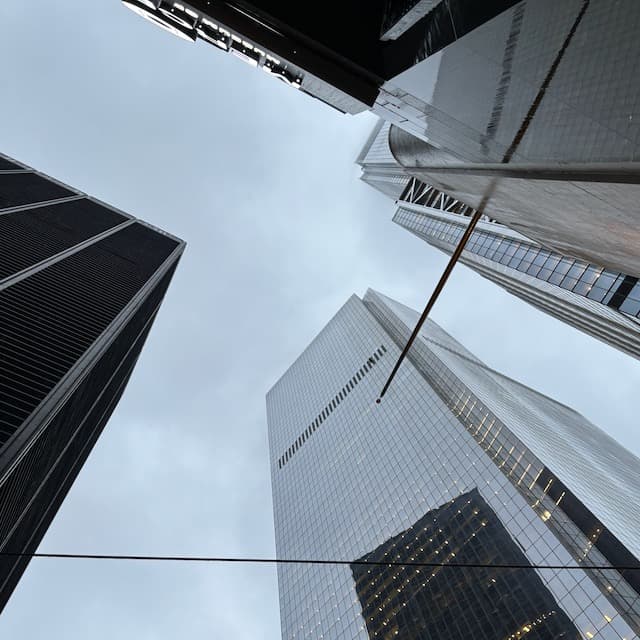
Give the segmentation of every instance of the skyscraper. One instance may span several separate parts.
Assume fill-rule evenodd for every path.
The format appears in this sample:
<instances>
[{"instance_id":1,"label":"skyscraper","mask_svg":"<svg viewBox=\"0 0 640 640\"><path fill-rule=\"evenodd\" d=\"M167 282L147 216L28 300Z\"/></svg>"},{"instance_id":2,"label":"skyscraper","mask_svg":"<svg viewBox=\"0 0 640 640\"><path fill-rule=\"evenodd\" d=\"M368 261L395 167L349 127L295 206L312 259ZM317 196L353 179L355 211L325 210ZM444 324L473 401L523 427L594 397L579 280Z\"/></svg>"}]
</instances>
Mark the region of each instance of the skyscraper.
<instances>
[{"instance_id":1,"label":"skyscraper","mask_svg":"<svg viewBox=\"0 0 640 640\"><path fill-rule=\"evenodd\" d=\"M640 283L637 278L546 249L539 244L493 219L484 216L463 252L460 261L513 294L551 315L635 357L640 359ZM395 161L388 145L389 123L378 122L356 162L363 168L361 179L380 191L397 200L397 210L392 220L446 254L452 254L475 210L451 196L408 175Z\"/></svg>"},{"instance_id":2,"label":"skyscraper","mask_svg":"<svg viewBox=\"0 0 640 640\"><path fill-rule=\"evenodd\" d=\"M181 240L5 157L0 155L0 551L6 554L30 554L36 549L124 391L185 246ZM0 557L0 609L4 606L29 562L29 557L5 555Z\"/></svg>"},{"instance_id":3,"label":"skyscraper","mask_svg":"<svg viewBox=\"0 0 640 640\"><path fill-rule=\"evenodd\" d=\"M635 68L640 57L640 42L632 35L640 27L640 5L632 0L613 3L603 0L569 0L559 3L552 0L522 1L417 65L398 82L398 88L422 101L425 125L423 135L400 123L391 131L391 149L401 165L415 177L476 208L492 181L499 180L485 209L487 214L548 248L635 277L640 277L640 228L636 203L640 196L640 86ZM598 39L598 49L589 44ZM398 91L398 102L406 101Z\"/></svg>"},{"instance_id":4,"label":"skyscraper","mask_svg":"<svg viewBox=\"0 0 640 640\"><path fill-rule=\"evenodd\" d=\"M353 295L267 394L267 402L277 554L282 558L339 559L346 565L284 564L278 570L283 638L511 638L636 638L640 632L640 572L625 569L639 566L640 542L640 461L578 413L492 370L434 323L428 320L381 404L374 403L418 316L414 311L370 290L362 300ZM434 563L432 567L400 566L403 562ZM457 562L483 565L478 568L453 568ZM557 565L574 569L532 569L541 565ZM495 569L494 564L523 566L519 569ZM582 569L587 566L620 568Z\"/></svg>"}]
</instances>

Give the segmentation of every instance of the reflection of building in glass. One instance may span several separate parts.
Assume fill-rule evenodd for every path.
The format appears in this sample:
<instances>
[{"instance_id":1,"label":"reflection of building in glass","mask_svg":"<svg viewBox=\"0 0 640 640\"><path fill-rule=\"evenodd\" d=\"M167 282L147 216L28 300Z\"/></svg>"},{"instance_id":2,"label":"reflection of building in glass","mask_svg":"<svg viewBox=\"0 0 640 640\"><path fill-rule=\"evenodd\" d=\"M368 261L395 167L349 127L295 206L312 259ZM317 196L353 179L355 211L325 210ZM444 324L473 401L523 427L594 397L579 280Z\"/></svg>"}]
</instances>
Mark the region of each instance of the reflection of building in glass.
<instances>
[{"instance_id":1,"label":"reflection of building in glass","mask_svg":"<svg viewBox=\"0 0 640 640\"><path fill-rule=\"evenodd\" d=\"M353 564L352 571L363 616L370 637L407 639L416 638L446 638L450 640L485 639L489 640L513 638L525 635L530 640L570 639L582 637L537 573L531 569L451 568L446 567L430 568ZM530 565L526 556L476 488L428 512L410 527L384 542L371 552L357 560L366 562L404 562Z\"/></svg>"},{"instance_id":2,"label":"reflection of building in glass","mask_svg":"<svg viewBox=\"0 0 640 640\"><path fill-rule=\"evenodd\" d=\"M640 519L640 462L582 416L487 367L433 322L428 321L380 406L374 402L417 318L417 313L370 290L362 301L353 295L269 392L267 401L277 553L279 557L355 560L408 531L430 511L448 517L447 505L475 491L531 564L575 566L575 571L543 570L536 573L553 600L560 630L568 620L584 638L635 639L640 631L640 572L605 568L613 565L638 567ZM278 567L283 638L371 638L350 566L286 565ZM523 602L524 611L521 638L536 606ZM512 547L503 546L506 562L513 558ZM604 568L588 572L580 568L587 564Z\"/></svg>"},{"instance_id":3,"label":"reflection of building in glass","mask_svg":"<svg viewBox=\"0 0 640 640\"><path fill-rule=\"evenodd\" d=\"M139 356L183 250L185 243L124 213L0 155L0 552L0 608L4 607L56 513L120 399Z\"/></svg>"},{"instance_id":4,"label":"reflection of building in glass","mask_svg":"<svg viewBox=\"0 0 640 640\"><path fill-rule=\"evenodd\" d=\"M475 271L543 311L635 357L640 357L640 282L635 278L547 249L485 215L467 245L460 260ZM388 144L389 124L378 122L356 162L362 167L362 180L399 202L393 221L445 253L452 254L474 209L437 189L408 176L395 161Z\"/></svg>"}]
</instances>

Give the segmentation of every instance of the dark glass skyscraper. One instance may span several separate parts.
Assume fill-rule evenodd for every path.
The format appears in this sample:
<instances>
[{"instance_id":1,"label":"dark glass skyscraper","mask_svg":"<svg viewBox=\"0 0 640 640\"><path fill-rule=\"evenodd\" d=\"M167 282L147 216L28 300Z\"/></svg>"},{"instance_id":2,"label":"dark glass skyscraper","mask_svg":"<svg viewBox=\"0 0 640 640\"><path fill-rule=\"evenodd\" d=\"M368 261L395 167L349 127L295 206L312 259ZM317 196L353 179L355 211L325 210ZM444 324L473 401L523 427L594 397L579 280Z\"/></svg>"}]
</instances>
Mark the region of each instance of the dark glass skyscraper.
<instances>
[{"instance_id":1,"label":"dark glass skyscraper","mask_svg":"<svg viewBox=\"0 0 640 640\"><path fill-rule=\"evenodd\" d=\"M362 300L353 295L269 392L267 402L277 554L282 558L345 559L347 566L281 564L278 569L283 638L399 638L565 639L570 638L630 640L640 633L640 572L627 569L639 566L640 546L640 461L578 413L492 370L434 323L428 321L380 405L374 402L418 317L414 311L370 290ZM404 562L435 563L442 566L398 566ZM497 569L494 564L521 565L521 569ZM480 564L481 568L455 568L454 564ZM364 560L384 563L370 566L357 563ZM557 565L573 569L530 568Z\"/></svg>"},{"instance_id":2,"label":"dark glass skyscraper","mask_svg":"<svg viewBox=\"0 0 640 640\"><path fill-rule=\"evenodd\" d=\"M352 571L362 611L370 637L429 638L445 637L449 640L465 640L469 638L503 639L527 630L528 637L543 640L550 638L582 638L580 633L536 572L530 570L490 568L491 564L507 564L531 567L528 559L495 512L476 488L427 513L409 528L388 540L353 564ZM459 563L488 565L486 569L472 571L459 571L454 568L441 567L429 569L410 566L383 565L367 566L364 562L381 563L418 556L436 564L444 555ZM479 616L474 614L479 611L492 613Z\"/></svg>"},{"instance_id":3,"label":"dark glass skyscraper","mask_svg":"<svg viewBox=\"0 0 640 640\"><path fill-rule=\"evenodd\" d=\"M0 552L26 554L34 552L122 395L185 246L182 241L10 159L0 155ZM0 558L0 609L5 605L30 559L6 554Z\"/></svg>"}]
</instances>

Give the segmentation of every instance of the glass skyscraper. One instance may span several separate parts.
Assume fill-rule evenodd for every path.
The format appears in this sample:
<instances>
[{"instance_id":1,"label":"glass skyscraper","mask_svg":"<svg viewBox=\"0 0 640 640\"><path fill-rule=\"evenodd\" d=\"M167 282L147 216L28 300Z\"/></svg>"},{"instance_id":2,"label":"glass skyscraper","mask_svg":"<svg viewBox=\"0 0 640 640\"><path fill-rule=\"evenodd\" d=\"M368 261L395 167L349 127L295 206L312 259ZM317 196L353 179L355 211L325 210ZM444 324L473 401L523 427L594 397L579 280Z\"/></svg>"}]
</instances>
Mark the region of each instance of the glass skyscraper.
<instances>
[{"instance_id":1,"label":"glass skyscraper","mask_svg":"<svg viewBox=\"0 0 640 640\"><path fill-rule=\"evenodd\" d=\"M493 219L484 216L468 242L460 261L493 282L539 309L635 357L640 359L640 283L637 278L550 250ZM361 179L398 202L393 221L433 246L448 254L454 250L475 210L455 198L406 174L405 170L396 163L388 144L389 123L378 122L357 160L363 171Z\"/></svg>"},{"instance_id":2,"label":"glass skyscraper","mask_svg":"<svg viewBox=\"0 0 640 640\"><path fill-rule=\"evenodd\" d=\"M5 156L0 156L0 552L0 610L4 607L61 504L124 391L182 253L185 242L37 172Z\"/></svg>"},{"instance_id":3,"label":"glass skyscraper","mask_svg":"<svg viewBox=\"0 0 640 640\"><path fill-rule=\"evenodd\" d=\"M632 639L640 635L640 572L627 569L640 566L640 461L578 413L490 369L432 321L428 320L380 405L375 401L417 318L417 313L371 290L361 299L353 295L267 394L267 406L277 553L281 558L347 561L344 565L285 564L278 567L282 633L284 639L446 638L521 639L581 638ZM403 562L432 563L439 566L402 566ZM572 569L533 569L541 565L558 565ZM521 569L497 569L494 564L519 565ZM480 564L480 568L455 568L454 564Z\"/></svg>"}]
</instances>

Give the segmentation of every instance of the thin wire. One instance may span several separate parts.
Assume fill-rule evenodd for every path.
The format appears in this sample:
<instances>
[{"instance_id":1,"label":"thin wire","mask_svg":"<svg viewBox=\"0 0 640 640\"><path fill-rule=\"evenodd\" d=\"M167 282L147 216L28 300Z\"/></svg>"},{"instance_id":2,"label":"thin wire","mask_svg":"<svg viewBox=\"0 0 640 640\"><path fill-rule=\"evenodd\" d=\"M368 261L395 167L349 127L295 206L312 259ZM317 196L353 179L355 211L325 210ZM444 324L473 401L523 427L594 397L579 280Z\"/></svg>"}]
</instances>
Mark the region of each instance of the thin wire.
<instances>
[{"instance_id":1,"label":"thin wire","mask_svg":"<svg viewBox=\"0 0 640 640\"><path fill-rule=\"evenodd\" d=\"M411 335L400 355L376 402L378 405L387 391L401 364L405 358L440 294L479 220L495 191L497 180L493 178L485 190L480 203L450 259ZM583 4L575 20L546 75L520 126L500 163L506 164L510 162L524 136L540 105L547 89L588 7L590 0L583 0Z\"/></svg>"},{"instance_id":2,"label":"thin wire","mask_svg":"<svg viewBox=\"0 0 640 640\"><path fill-rule=\"evenodd\" d=\"M318 565L349 566L404 567L431 568L486 569L508 569L529 570L533 569L566 570L598 570L635 571L640 569L640 564L632 565L617 565L599 566L535 565L519 563L510 564L506 563L455 563L439 562L379 560L362 560L307 559L231 557L195 556L166 556L144 555L103 554L53 553L23 553L2 551L0 557L64 559L133 561L209 563L279 564L295 564Z\"/></svg>"}]
</instances>

